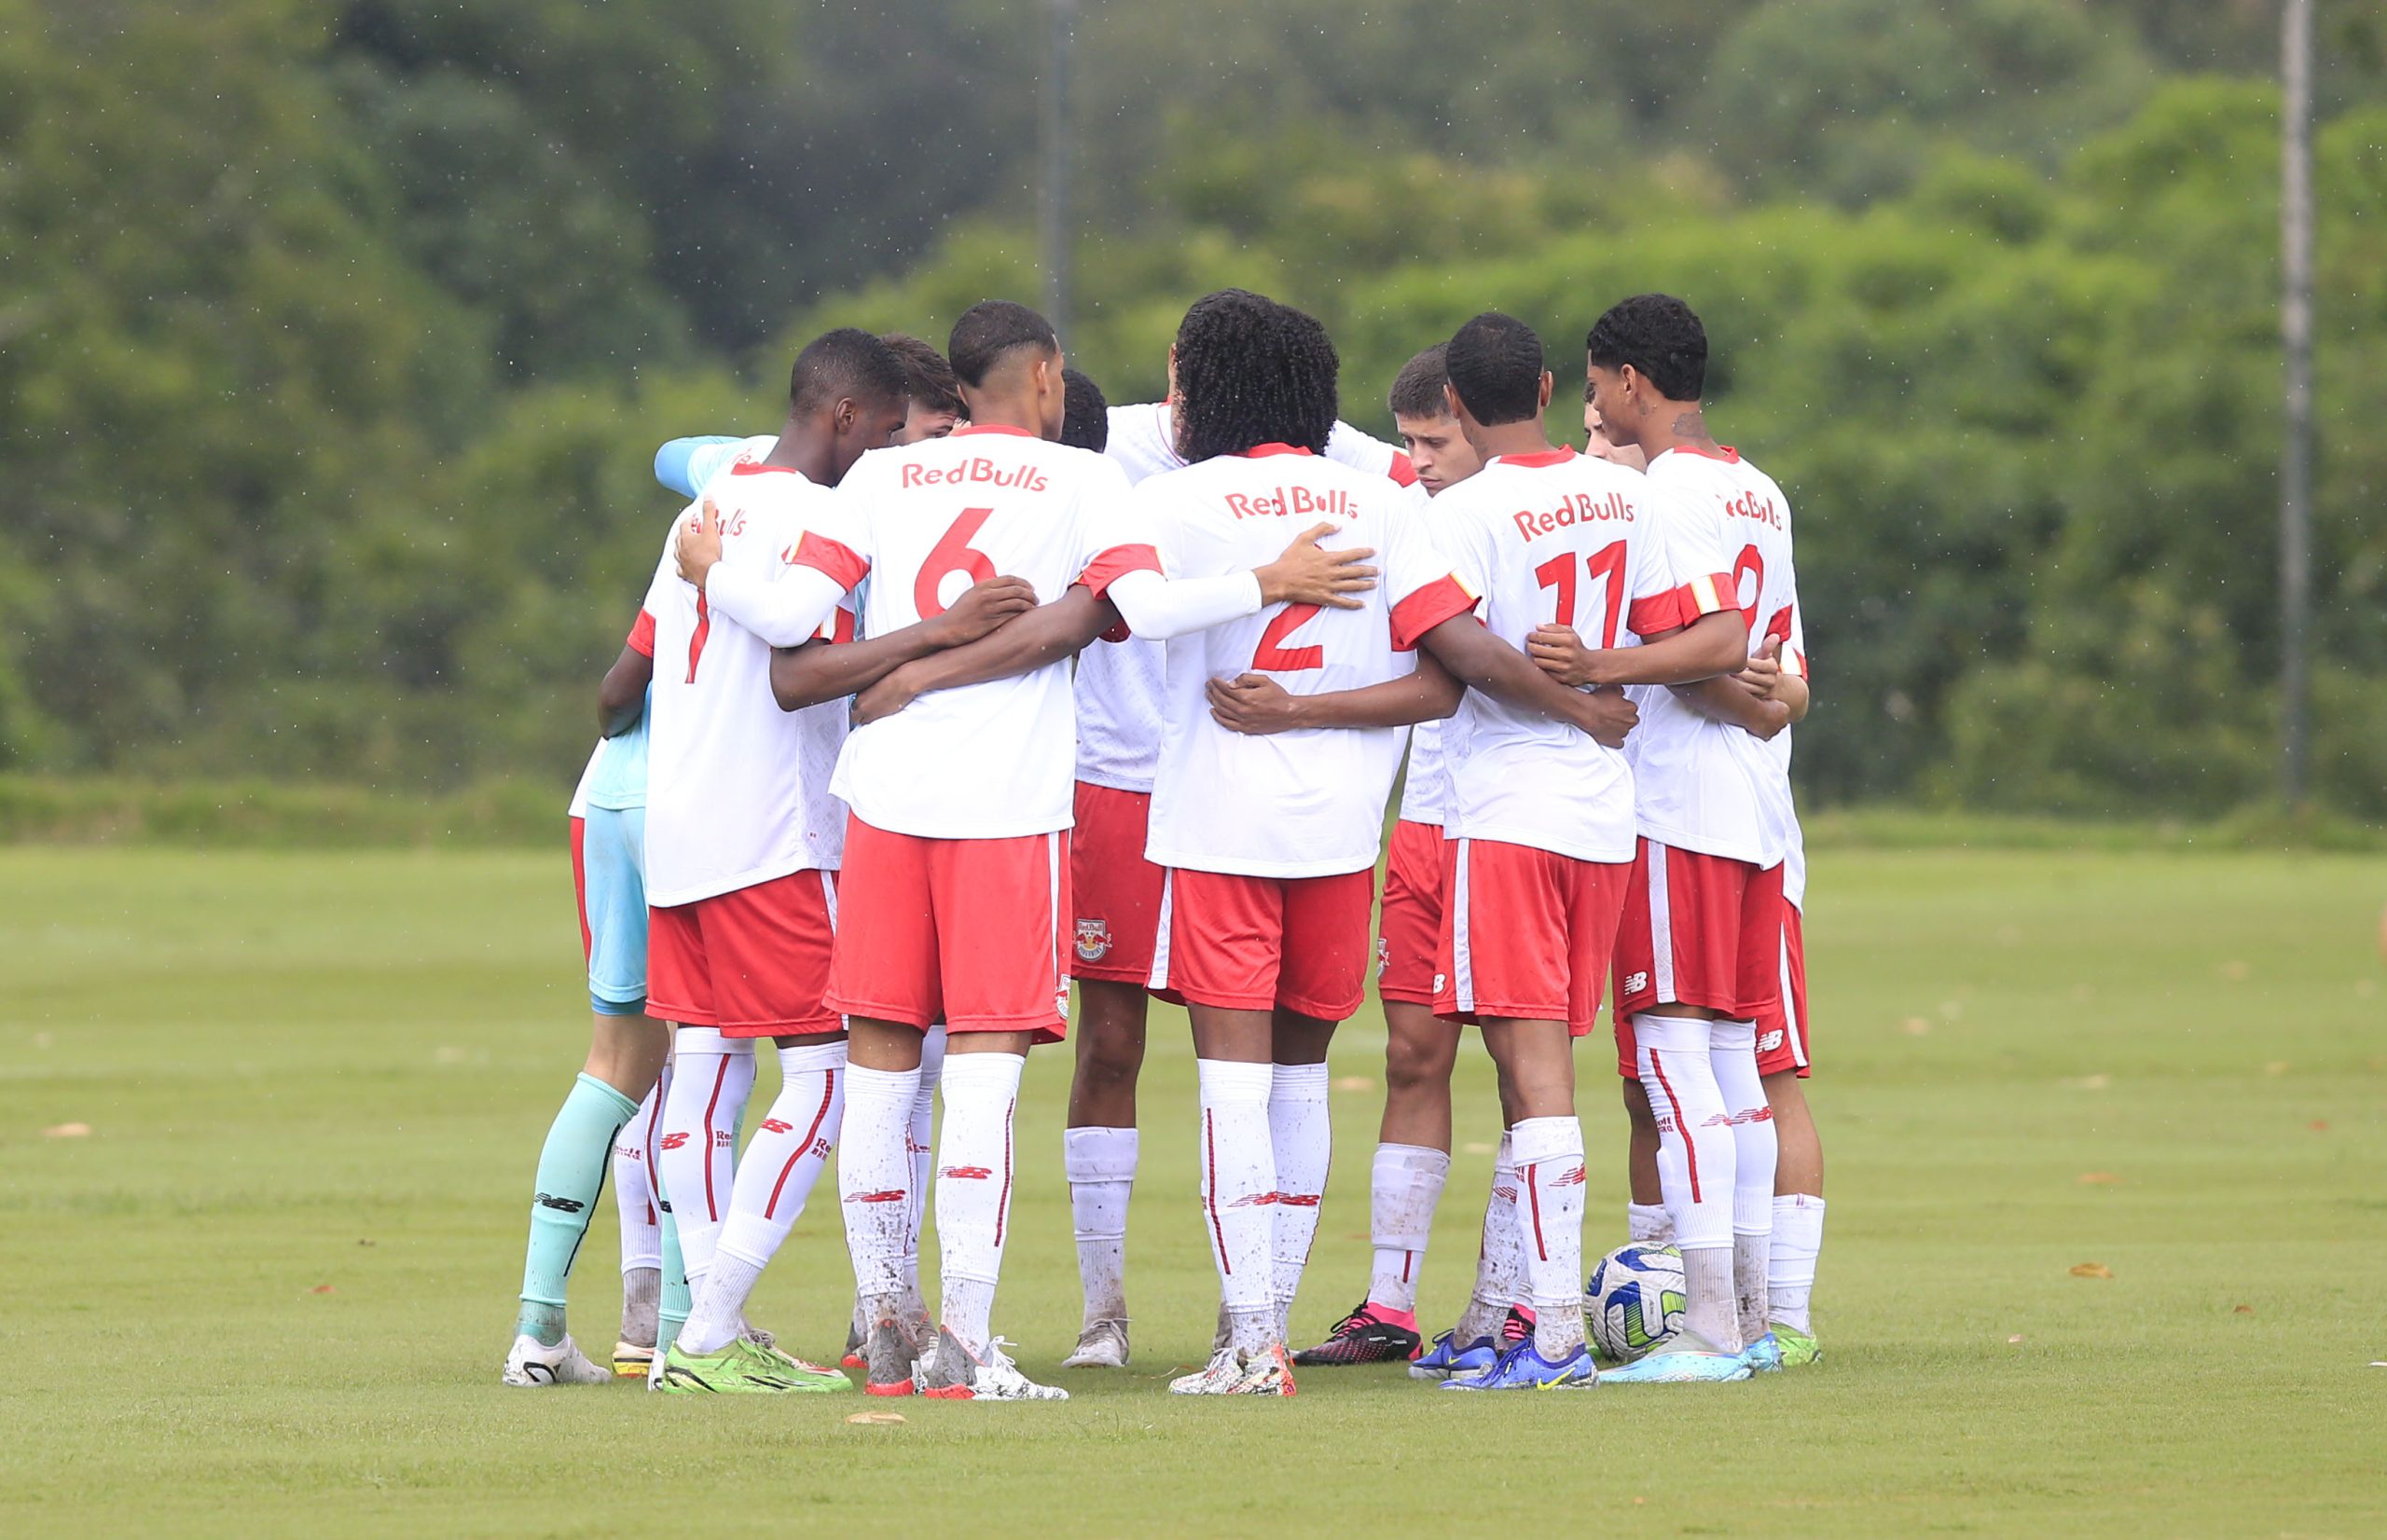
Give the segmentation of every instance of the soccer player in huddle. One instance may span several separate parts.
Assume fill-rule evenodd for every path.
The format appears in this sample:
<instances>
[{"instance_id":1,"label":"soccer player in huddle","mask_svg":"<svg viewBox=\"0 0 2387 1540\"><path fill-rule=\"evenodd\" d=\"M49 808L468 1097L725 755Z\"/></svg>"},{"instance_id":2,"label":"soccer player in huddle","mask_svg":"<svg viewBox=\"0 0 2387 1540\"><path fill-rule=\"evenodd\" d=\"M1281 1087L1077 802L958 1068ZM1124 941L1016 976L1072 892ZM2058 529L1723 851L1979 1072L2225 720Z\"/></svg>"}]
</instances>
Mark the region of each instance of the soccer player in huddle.
<instances>
[{"instance_id":1,"label":"soccer player in huddle","mask_svg":"<svg viewBox=\"0 0 2387 1540\"><path fill-rule=\"evenodd\" d=\"M1130 637L1081 653L1075 685L1079 723L1075 832L1072 846L1074 912L1070 969L1079 993L1076 1055L1063 1149L1082 1282L1083 1321L1080 1342L1063 1367L1123 1367L1129 1357L1128 1317L1124 1277L1126 1217L1139 1153L1136 1090L1144 1051L1147 991L1163 874L1144 858L1150 801L1161 736L1164 646L1156 639ZM1133 483L1185 467L1177 444L1173 399L1108 408L1101 444L1063 436L1106 453ZM1400 482L1415 478L1408 457L1338 420L1328 436L1326 457ZM1071 395L1071 419L1079 417L1081 395Z\"/></svg>"},{"instance_id":2,"label":"soccer player in huddle","mask_svg":"<svg viewBox=\"0 0 2387 1540\"><path fill-rule=\"evenodd\" d=\"M646 1019L646 914L642 851L646 759L646 690L652 672L651 641L640 625L600 686L600 736L569 807L572 858L593 1018L590 1054L546 1134L538 1165L517 1334L501 1382L517 1388L599 1382L609 1376L583 1354L564 1329L565 1285L602 1187L609 1148L614 1167L625 1304L612 1372L631 1377L647 1371L655 1350L662 1298L661 1217L647 1159L659 1096L657 1082L669 1047L669 1028Z\"/></svg>"},{"instance_id":3,"label":"soccer player in huddle","mask_svg":"<svg viewBox=\"0 0 2387 1540\"><path fill-rule=\"evenodd\" d=\"M1766 1272L1776 1162L1776 1132L1758 1067L1757 1022L1781 989L1783 859L1787 848L1787 777L1777 797L1775 752L1764 742L1787 724L1789 708L1730 676L1673 689L1636 689L1644 718L1632 745L1639 844L1616 957L1619 1071L1653 1115L1661 1190L1685 1265L1686 1330L1663 1349L1607 1376L1614 1382L1736 1380L1780 1361L1767 1332ZM1586 339L1594 406L1609 439L1648 455L1648 500L1671 519L1707 521L1722 541L1748 541L1709 582L1737 604L1747 587L1758 624L1796 620L1784 515L1779 546L1757 539L1743 508L1783 508L1780 493L1709 436L1700 406L1707 352L1704 329L1679 299L1647 294L1618 303L1599 319ZM1630 652L1609 651L1561 623L1531 639L1537 661L1568 683L1662 685Z\"/></svg>"},{"instance_id":4,"label":"soccer player in huddle","mask_svg":"<svg viewBox=\"0 0 2387 1540\"><path fill-rule=\"evenodd\" d=\"M804 529L807 513L862 456L901 432L909 398L894 352L870 335L846 328L821 337L797 355L788 420L767 454L737 461L710 487L702 521L720 529L719 565L701 586L683 580L676 549L667 544L643 612L660 659L654 686L647 842L650 908L649 1014L679 1024L660 1156L693 1294L691 1314L665 1355L664 1390L728 1392L843 1389L846 1377L780 1353L744 1323L743 1308L756 1279L793 1225L826 1160L843 1106L845 1058L841 1021L822 1001L836 914L844 820L827 783L847 723L837 708L784 714L769 695L772 648L807 636L717 611L709 600L734 574L763 580ZM735 1113L753 1085L755 1040L774 1039L781 1061L782 1092L736 1171Z\"/></svg>"}]
</instances>

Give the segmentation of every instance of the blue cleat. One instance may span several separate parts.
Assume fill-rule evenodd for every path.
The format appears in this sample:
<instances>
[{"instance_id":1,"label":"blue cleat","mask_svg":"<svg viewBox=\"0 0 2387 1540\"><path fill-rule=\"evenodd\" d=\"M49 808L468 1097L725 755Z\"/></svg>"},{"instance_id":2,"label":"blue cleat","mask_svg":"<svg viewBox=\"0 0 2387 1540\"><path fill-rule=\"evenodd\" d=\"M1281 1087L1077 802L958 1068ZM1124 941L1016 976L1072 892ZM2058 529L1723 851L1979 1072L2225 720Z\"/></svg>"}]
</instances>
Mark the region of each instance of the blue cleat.
<instances>
[{"instance_id":1,"label":"blue cleat","mask_svg":"<svg viewBox=\"0 0 2387 1540\"><path fill-rule=\"evenodd\" d=\"M1466 1391L1591 1389L1600 1378L1587 1346L1580 1346L1574 1354L1560 1364L1542 1359L1531 1338L1512 1345L1494 1365L1473 1375L1446 1379L1441 1388Z\"/></svg>"},{"instance_id":2,"label":"blue cleat","mask_svg":"<svg viewBox=\"0 0 2387 1540\"><path fill-rule=\"evenodd\" d=\"M1428 1349L1409 1364L1410 1376L1422 1380L1447 1380L1453 1376L1477 1373L1495 1365L1499 1355L1498 1346L1489 1338L1479 1338L1463 1347L1455 1343L1453 1331L1446 1330L1436 1337Z\"/></svg>"},{"instance_id":3,"label":"blue cleat","mask_svg":"<svg viewBox=\"0 0 2387 1540\"><path fill-rule=\"evenodd\" d=\"M1601 1378L1605 1384L1628 1384L1735 1382L1750 1378L1752 1364L1746 1354L1726 1354L1708 1348L1676 1348L1655 1352L1621 1368L1609 1369Z\"/></svg>"},{"instance_id":4,"label":"blue cleat","mask_svg":"<svg viewBox=\"0 0 2387 1540\"><path fill-rule=\"evenodd\" d=\"M1784 1353L1781 1343L1773 1331L1769 1331L1746 1346L1742 1356L1753 1374L1780 1372L1784 1367Z\"/></svg>"}]
</instances>

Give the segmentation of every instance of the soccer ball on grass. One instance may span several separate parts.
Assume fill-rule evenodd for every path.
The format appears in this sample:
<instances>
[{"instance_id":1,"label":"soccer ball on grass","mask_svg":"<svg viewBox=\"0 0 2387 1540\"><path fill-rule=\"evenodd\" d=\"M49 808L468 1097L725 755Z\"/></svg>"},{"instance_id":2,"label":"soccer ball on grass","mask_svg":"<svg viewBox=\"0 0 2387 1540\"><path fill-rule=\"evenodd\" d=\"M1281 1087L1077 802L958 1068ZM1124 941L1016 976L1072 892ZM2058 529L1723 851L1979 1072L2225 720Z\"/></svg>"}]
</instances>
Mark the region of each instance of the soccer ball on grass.
<instances>
[{"instance_id":1,"label":"soccer ball on grass","mask_svg":"<svg viewBox=\"0 0 2387 1540\"><path fill-rule=\"evenodd\" d=\"M1628 1363L1656 1349L1682 1330L1687 1299L1681 1257L1676 1247L1635 1243L1620 1247L1599 1259L1586 1283L1584 1311L1594 1344L1600 1356L1613 1363Z\"/></svg>"}]
</instances>

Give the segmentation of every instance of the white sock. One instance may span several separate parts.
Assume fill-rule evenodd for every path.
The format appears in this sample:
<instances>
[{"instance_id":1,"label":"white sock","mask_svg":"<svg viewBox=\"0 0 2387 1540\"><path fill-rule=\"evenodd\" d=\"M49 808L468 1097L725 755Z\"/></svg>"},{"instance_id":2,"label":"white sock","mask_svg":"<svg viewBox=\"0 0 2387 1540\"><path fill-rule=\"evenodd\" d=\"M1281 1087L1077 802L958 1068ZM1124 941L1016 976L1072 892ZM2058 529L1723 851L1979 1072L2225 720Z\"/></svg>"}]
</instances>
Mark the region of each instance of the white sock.
<instances>
[{"instance_id":1,"label":"white sock","mask_svg":"<svg viewBox=\"0 0 2387 1540\"><path fill-rule=\"evenodd\" d=\"M1273 1332L1273 1205L1263 1202L1277 1187L1268 1109L1273 1066L1197 1059L1201 1120L1196 1150L1205 1230L1221 1276L1222 1306L1227 1313L1232 1345L1254 1351L1268 1347Z\"/></svg>"},{"instance_id":2,"label":"white sock","mask_svg":"<svg viewBox=\"0 0 2387 1540\"><path fill-rule=\"evenodd\" d=\"M1735 1145L1735 1172L1732 1218L1736 1309L1743 1341L1751 1343L1763 1335L1768 1322L1767 1280L1774 1179L1778 1156L1777 1133L1759 1073L1756 1053L1756 1028L1753 1022L1711 1023L1711 1066L1723 1097Z\"/></svg>"},{"instance_id":3,"label":"white sock","mask_svg":"<svg viewBox=\"0 0 2387 1540\"><path fill-rule=\"evenodd\" d=\"M846 1079L846 1044L836 1042L780 1049L782 1088L747 1148L733 1182L730 1211L716 1239L712 1267L696 1290L682 1339L689 1353L715 1353L738 1333L752 1288L799 1217L840 1133Z\"/></svg>"},{"instance_id":4,"label":"white sock","mask_svg":"<svg viewBox=\"0 0 2387 1540\"><path fill-rule=\"evenodd\" d=\"M613 1156L613 1174L617 1211L623 1273L659 1269L661 1265L659 1217L647 1165L646 1149L660 1113L661 1087L659 1080L616 1136Z\"/></svg>"},{"instance_id":5,"label":"white sock","mask_svg":"<svg viewBox=\"0 0 2387 1540\"><path fill-rule=\"evenodd\" d=\"M1081 1276L1084 1324L1126 1317L1124 1289L1124 1258L1128 1205L1140 1151L1138 1129L1084 1127L1064 1131L1064 1170L1070 1188L1073 1226Z\"/></svg>"},{"instance_id":6,"label":"white sock","mask_svg":"<svg viewBox=\"0 0 2387 1540\"><path fill-rule=\"evenodd\" d=\"M1686 1327L1721 1351L1737 1352L1740 1344L1731 1252L1737 1146L1710 1060L1710 1024L1706 1020L1644 1013L1635 1016L1637 1067L1660 1130L1659 1174L1686 1269Z\"/></svg>"},{"instance_id":7,"label":"white sock","mask_svg":"<svg viewBox=\"0 0 2387 1540\"><path fill-rule=\"evenodd\" d=\"M1767 1273L1772 1319L1811 1334L1810 1301L1822 1240L1826 1204L1819 1195L1792 1194L1774 1197L1773 1203L1773 1239Z\"/></svg>"},{"instance_id":8,"label":"white sock","mask_svg":"<svg viewBox=\"0 0 2387 1540\"><path fill-rule=\"evenodd\" d=\"M1373 1256L1368 1300L1414 1317L1418 1274L1430 1236L1433 1217L1447 1177L1451 1156L1442 1150L1410 1145L1379 1143L1372 1163L1371 1235Z\"/></svg>"},{"instance_id":9,"label":"white sock","mask_svg":"<svg viewBox=\"0 0 2387 1540\"><path fill-rule=\"evenodd\" d=\"M1670 1244L1674 1236L1672 1217L1663 1202L1657 1204L1628 1203L1628 1241L1635 1244L1656 1245Z\"/></svg>"},{"instance_id":10,"label":"white sock","mask_svg":"<svg viewBox=\"0 0 2387 1540\"><path fill-rule=\"evenodd\" d=\"M913 1166L905 1148L919 1071L888 1071L851 1066L846 1077L844 1125L838 1162L841 1207L865 1324L894 1319L901 1309Z\"/></svg>"},{"instance_id":11,"label":"white sock","mask_svg":"<svg viewBox=\"0 0 2387 1540\"><path fill-rule=\"evenodd\" d=\"M1283 1330L1315 1241L1322 1195L1331 1169L1331 1141L1328 1066L1323 1064L1274 1066L1269 1102L1270 1144L1275 1157L1277 1200L1274 1206L1274 1266L1273 1297L1279 1331Z\"/></svg>"},{"instance_id":12,"label":"white sock","mask_svg":"<svg viewBox=\"0 0 2387 1540\"><path fill-rule=\"evenodd\" d=\"M1522 1120L1510 1130L1521 1188L1516 1208L1528 1295L1536 1313L1535 1337L1536 1350L1546 1362L1565 1363L1583 1346L1581 1238L1587 1176L1580 1120L1572 1117Z\"/></svg>"},{"instance_id":13,"label":"white sock","mask_svg":"<svg viewBox=\"0 0 2387 1540\"><path fill-rule=\"evenodd\" d=\"M1014 1117L1025 1056L999 1052L950 1055L944 1066L942 1086L945 1110L944 1150L935 1179L936 1222L940 1240L943 1324L970 1353L983 1360L990 1339L990 1317L1006 1237L1013 1180Z\"/></svg>"},{"instance_id":14,"label":"white sock","mask_svg":"<svg viewBox=\"0 0 2387 1540\"><path fill-rule=\"evenodd\" d=\"M934 1171L933 1129L935 1097L946 1054L948 1032L942 1024L931 1027L923 1038L919 1087L914 1103L907 1141L915 1169L914 1200L909 1223L909 1260L907 1276L913 1291L917 1295L918 1242L927 1215Z\"/></svg>"},{"instance_id":15,"label":"white sock","mask_svg":"<svg viewBox=\"0 0 2387 1540\"><path fill-rule=\"evenodd\" d=\"M1453 1335L1461 1347L1484 1339L1497 1341L1510 1308L1522 1297L1523 1256L1516 1214L1518 1181L1511 1134L1504 1130L1497 1148L1480 1243L1478 1272L1470 1299Z\"/></svg>"},{"instance_id":16,"label":"white sock","mask_svg":"<svg viewBox=\"0 0 2387 1540\"><path fill-rule=\"evenodd\" d=\"M681 1028L675 1038L676 1067L663 1109L663 1133L658 1144L659 1181L671 1195L686 1277L693 1286L710 1269L721 1226L728 1214L736 1161L735 1135L755 1079L754 1038L728 1038L708 1028Z\"/></svg>"}]
</instances>

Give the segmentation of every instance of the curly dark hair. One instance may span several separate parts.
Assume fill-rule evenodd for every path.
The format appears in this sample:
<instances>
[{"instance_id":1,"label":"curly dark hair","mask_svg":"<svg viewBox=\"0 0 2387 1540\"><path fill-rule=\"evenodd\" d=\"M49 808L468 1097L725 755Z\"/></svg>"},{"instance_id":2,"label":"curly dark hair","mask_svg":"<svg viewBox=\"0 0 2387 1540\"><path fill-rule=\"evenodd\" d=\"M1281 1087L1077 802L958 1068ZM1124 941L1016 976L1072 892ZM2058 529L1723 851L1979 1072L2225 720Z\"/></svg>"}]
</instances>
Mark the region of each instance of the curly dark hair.
<instances>
[{"instance_id":1,"label":"curly dark hair","mask_svg":"<svg viewBox=\"0 0 2387 1540\"><path fill-rule=\"evenodd\" d=\"M897 332L883 334L880 339L894 351L903 363L907 377L911 401L928 411L947 411L959 416L966 415L953 366L931 343L909 334Z\"/></svg>"},{"instance_id":2,"label":"curly dark hair","mask_svg":"<svg viewBox=\"0 0 2387 1540\"><path fill-rule=\"evenodd\" d=\"M1073 366L1064 369L1065 415L1060 443L1099 453L1108 447L1108 403L1105 394L1092 378Z\"/></svg>"},{"instance_id":3,"label":"curly dark hair","mask_svg":"<svg viewBox=\"0 0 2387 1540\"><path fill-rule=\"evenodd\" d=\"M1604 368L1619 368L1629 364L1668 399L1679 402L1699 402L1704 390L1708 351L1706 336L1698 316L1680 299L1662 294L1644 294L1620 301L1602 315L1587 334L1586 350L1590 363Z\"/></svg>"},{"instance_id":4,"label":"curly dark hair","mask_svg":"<svg viewBox=\"0 0 2387 1540\"><path fill-rule=\"evenodd\" d=\"M1454 392L1477 422L1488 427L1519 422L1538 417L1540 409L1539 388L1544 368L1542 345L1537 334L1524 323L1500 312L1483 312L1461 326L1449 344L1446 365Z\"/></svg>"},{"instance_id":5,"label":"curly dark hair","mask_svg":"<svg viewBox=\"0 0 2387 1540\"><path fill-rule=\"evenodd\" d=\"M1246 451L1261 444L1281 443L1322 453L1337 419L1339 358L1321 323L1304 313L1248 291L1229 289L1206 296L1188 309L1175 343L1177 397L1173 420L1177 452L1189 462Z\"/></svg>"},{"instance_id":6,"label":"curly dark hair","mask_svg":"<svg viewBox=\"0 0 2387 1540\"><path fill-rule=\"evenodd\" d=\"M1426 419L1439 419L1452 416L1444 392L1447 381L1447 343L1439 343L1414 355L1401 368L1389 390L1387 406L1394 416Z\"/></svg>"}]
</instances>

